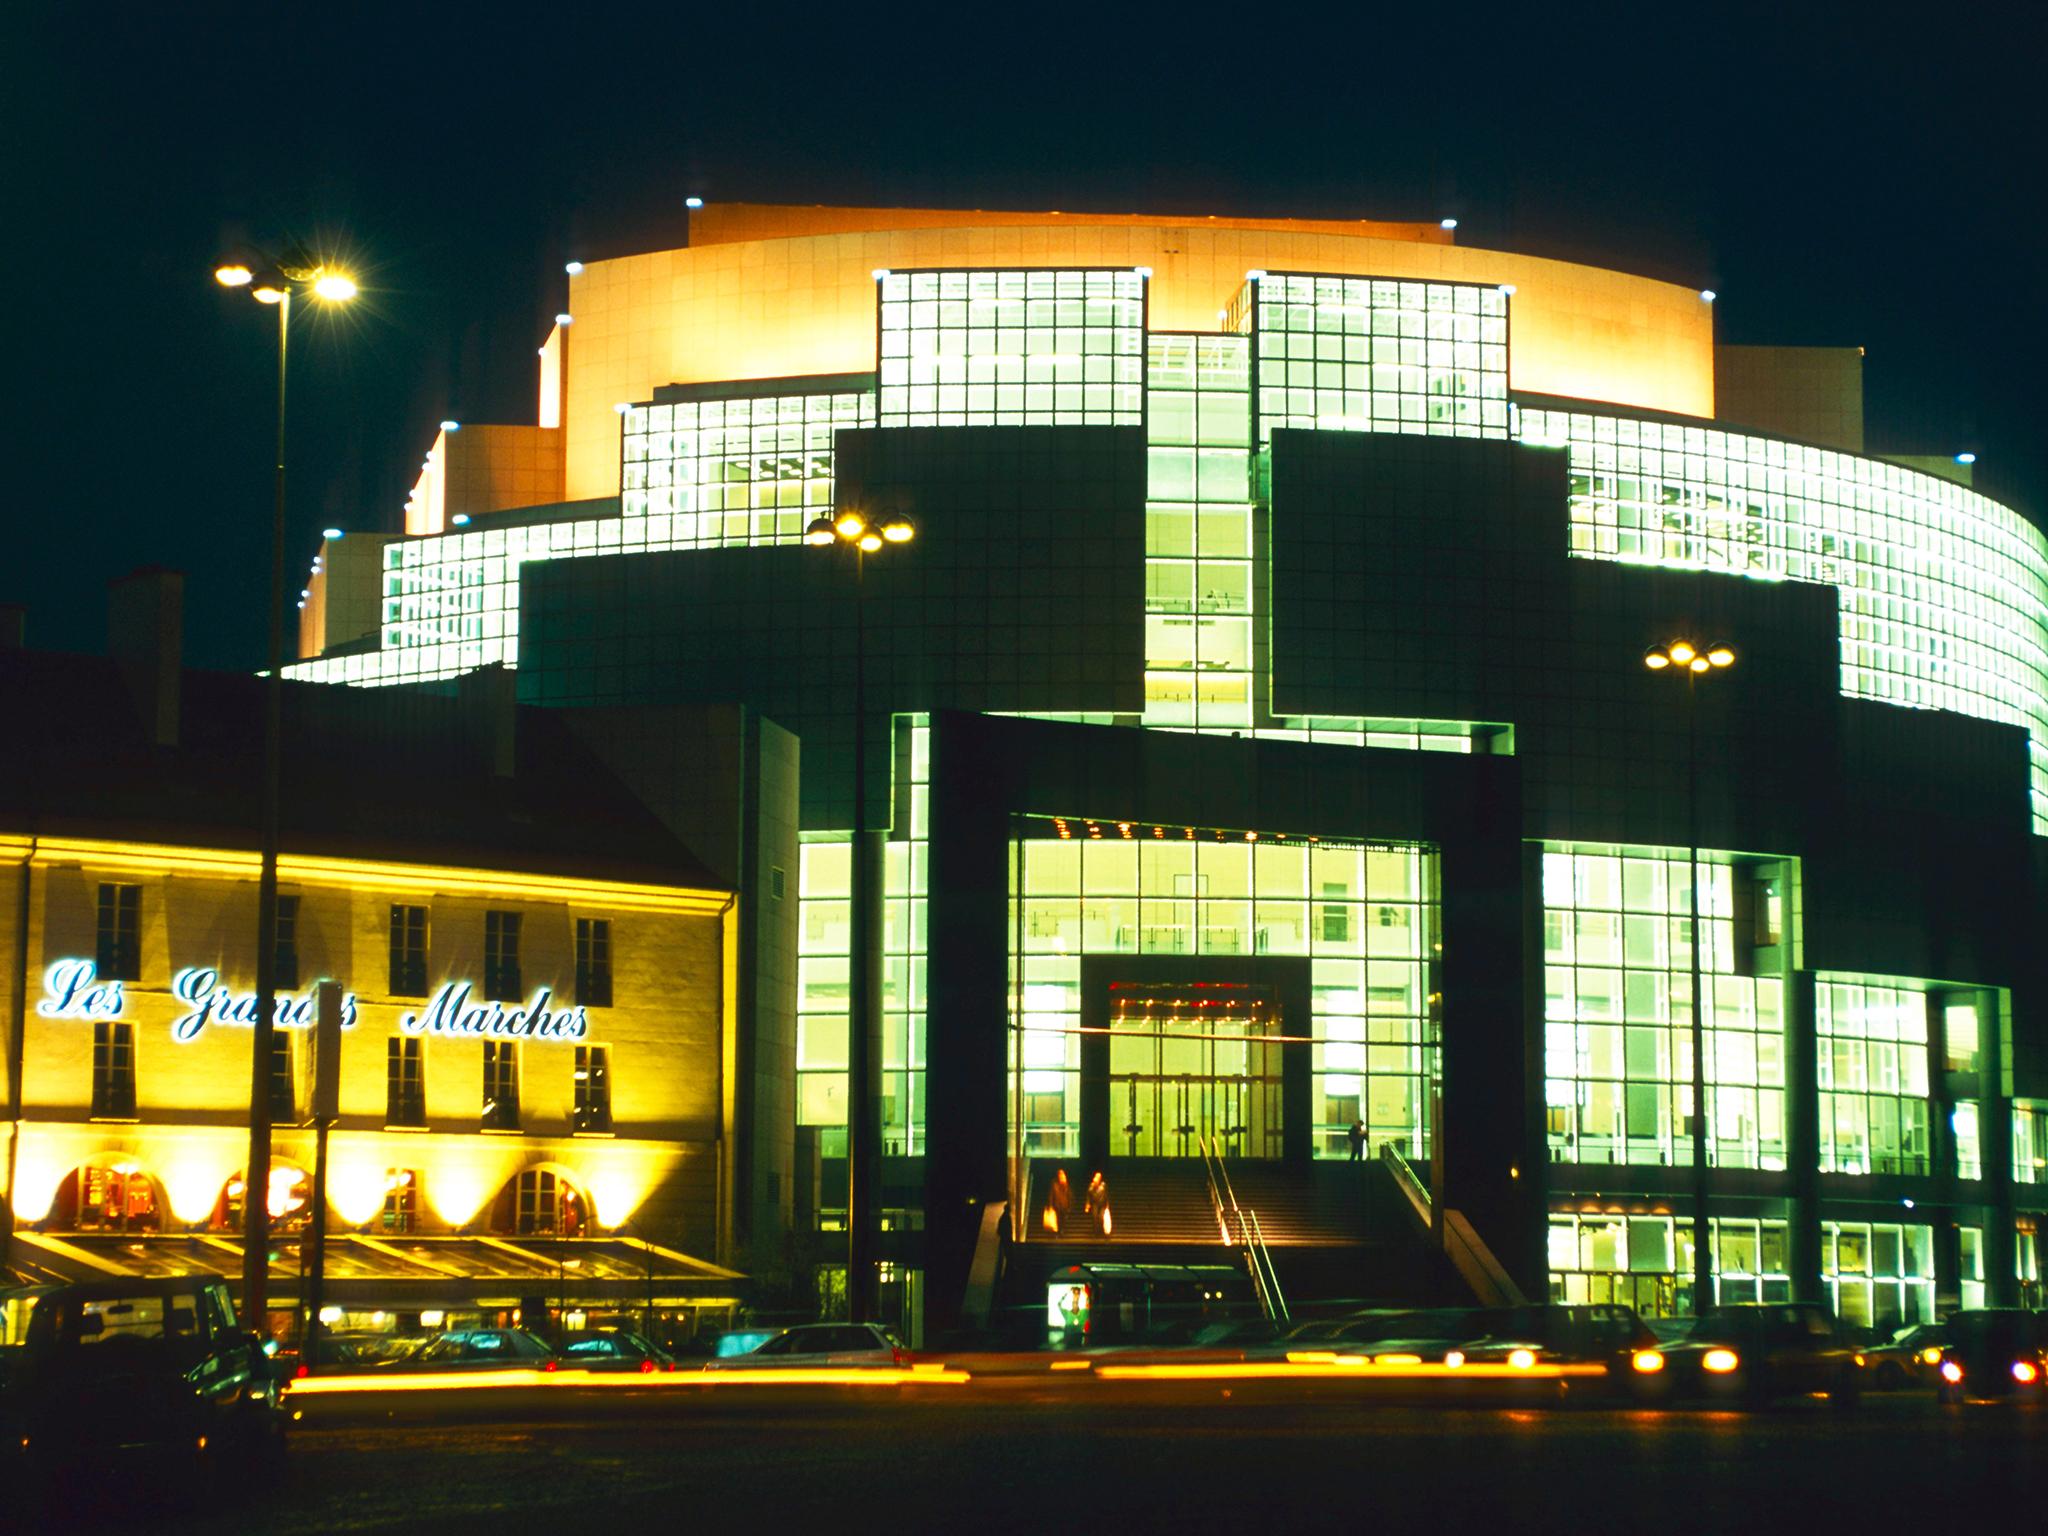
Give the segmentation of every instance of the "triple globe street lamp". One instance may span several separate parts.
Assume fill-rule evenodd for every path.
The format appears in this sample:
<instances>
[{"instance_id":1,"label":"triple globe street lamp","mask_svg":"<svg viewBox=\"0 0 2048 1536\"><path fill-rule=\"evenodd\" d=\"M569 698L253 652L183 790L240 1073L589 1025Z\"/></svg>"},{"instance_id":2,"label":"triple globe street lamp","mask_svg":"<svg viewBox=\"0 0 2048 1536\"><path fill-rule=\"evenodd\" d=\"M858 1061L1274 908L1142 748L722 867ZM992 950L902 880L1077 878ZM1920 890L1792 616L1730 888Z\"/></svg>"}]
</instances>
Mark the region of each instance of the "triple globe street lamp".
<instances>
[{"instance_id":1,"label":"triple globe street lamp","mask_svg":"<svg viewBox=\"0 0 2048 1536\"><path fill-rule=\"evenodd\" d=\"M222 288L245 291L258 303L275 308L278 318L275 472L268 591L268 637L264 697L263 758L259 808L260 858L256 967L257 1005L253 1027L248 1149L244 1180L243 1312L262 1328L267 1306L270 1215L267 1196L271 1158L271 1088L276 1006L277 875L280 813L282 668L284 663L284 618L286 415L289 330L295 290L329 305L344 304L358 296L359 286L348 272L293 250L280 259L228 259L216 267L213 277Z\"/></svg>"},{"instance_id":2,"label":"triple globe street lamp","mask_svg":"<svg viewBox=\"0 0 2048 1536\"><path fill-rule=\"evenodd\" d=\"M1644 664L1651 672L1683 674L1686 683L1688 832L1691 998L1693 1221L1693 1304L1695 1316L1703 1314L1713 1302L1713 1275L1708 1208L1706 1061L1701 954L1705 939L1699 890L1698 770L1696 686L1702 680L1733 667L1737 654L1724 642L1702 647L1682 637L1644 652Z\"/></svg>"},{"instance_id":3,"label":"triple globe street lamp","mask_svg":"<svg viewBox=\"0 0 2048 1536\"><path fill-rule=\"evenodd\" d=\"M855 509L813 519L805 530L805 542L813 547L850 549L855 562L855 601L852 890L849 975L847 1289L849 1321L873 1321L877 1307L876 1205L879 1194L881 1143L877 1091L881 1046L873 961L875 872L868 828L866 772L867 715L865 665L866 610L864 576L867 557L914 540L915 526L899 516L879 521Z\"/></svg>"}]
</instances>

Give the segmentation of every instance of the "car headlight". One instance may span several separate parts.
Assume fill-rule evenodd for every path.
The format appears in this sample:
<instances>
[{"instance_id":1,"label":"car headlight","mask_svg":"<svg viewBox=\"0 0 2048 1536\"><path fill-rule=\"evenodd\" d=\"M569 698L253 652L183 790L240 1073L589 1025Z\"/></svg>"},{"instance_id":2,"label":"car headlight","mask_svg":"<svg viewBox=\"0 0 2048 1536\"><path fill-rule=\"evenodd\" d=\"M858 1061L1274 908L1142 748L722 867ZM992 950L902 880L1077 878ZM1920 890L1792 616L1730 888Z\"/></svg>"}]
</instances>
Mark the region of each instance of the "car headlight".
<instances>
[{"instance_id":1,"label":"car headlight","mask_svg":"<svg viewBox=\"0 0 2048 1536\"><path fill-rule=\"evenodd\" d=\"M1920 1351L1919 1357L1922 1363L1931 1365L1939 1363L1942 1351L1937 1347L1928 1347Z\"/></svg>"},{"instance_id":2,"label":"car headlight","mask_svg":"<svg viewBox=\"0 0 2048 1536\"><path fill-rule=\"evenodd\" d=\"M1529 1370L1535 1366L1537 1359L1536 1352L1526 1348L1517 1348L1509 1353L1507 1360L1511 1367L1518 1370Z\"/></svg>"},{"instance_id":3,"label":"car headlight","mask_svg":"<svg viewBox=\"0 0 2048 1536\"><path fill-rule=\"evenodd\" d=\"M1448 1369L1454 1370L1462 1368L1466 1362L1466 1357L1463 1351L1454 1349L1446 1353L1443 1362L1444 1366Z\"/></svg>"},{"instance_id":4,"label":"car headlight","mask_svg":"<svg viewBox=\"0 0 2048 1536\"><path fill-rule=\"evenodd\" d=\"M1643 1349L1632 1352L1631 1365L1636 1372L1644 1374L1653 1374L1663 1371L1665 1364L1664 1356L1656 1349Z\"/></svg>"},{"instance_id":5,"label":"car headlight","mask_svg":"<svg viewBox=\"0 0 2048 1536\"><path fill-rule=\"evenodd\" d=\"M2022 1360L2012 1363L2011 1373L2015 1381L2024 1385L2031 1385L2039 1378L2039 1368L2032 1362Z\"/></svg>"},{"instance_id":6,"label":"car headlight","mask_svg":"<svg viewBox=\"0 0 2048 1536\"><path fill-rule=\"evenodd\" d=\"M1941 1362L1939 1373L1943 1380L1951 1384L1957 1384L1962 1380L1963 1371L1959 1364L1951 1359Z\"/></svg>"},{"instance_id":7,"label":"car headlight","mask_svg":"<svg viewBox=\"0 0 2048 1536\"><path fill-rule=\"evenodd\" d=\"M1740 1362L1738 1355L1734 1351L1724 1348L1714 1348L1706 1352L1702 1359L1702 1366L1705 1371L1716 1374L1725 1374L1733 1372L1738 1369Z\"/></svg>"}]
</instances>

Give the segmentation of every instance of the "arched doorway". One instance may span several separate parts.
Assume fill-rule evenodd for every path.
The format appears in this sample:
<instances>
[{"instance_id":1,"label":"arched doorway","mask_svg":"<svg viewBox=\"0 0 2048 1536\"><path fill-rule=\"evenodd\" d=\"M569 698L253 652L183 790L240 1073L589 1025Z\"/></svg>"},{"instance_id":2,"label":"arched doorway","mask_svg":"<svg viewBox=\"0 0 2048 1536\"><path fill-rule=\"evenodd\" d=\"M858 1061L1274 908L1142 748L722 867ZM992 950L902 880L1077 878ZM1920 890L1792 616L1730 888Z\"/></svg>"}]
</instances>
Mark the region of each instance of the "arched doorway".
<instances>
[{"instance_id":1,"label":"arched doorway","mask_svg":"<svg viewBox=\"0 0 2048 1536\"><path fill-rule=\"evenodd\" d=\"M272 1231L299 1231L305 1227L311 1214L312 1181L307 1172L293 1164L274 1162L270 1168L267 1207ZM244 1223L246 1180L239 1170L227 1180L215 1205L209 1225L218 1231L240 1231Z\"/></svg>"},{"instance_id":2,"label":"arched doorway","mask_svg":"<svg viewBox=\"0 0 2048 1536\"><path fill-rule=\"evenodd\" d=\"M154 1180L135 1163L126 1159L89 1162L73 1169L60 1184L52 1204L48 1225L59 1231L128 1232L160 1232L166 1204Z\"/></svg>"},{"instance_id":3,"label":"arched doorway","mask_svg":"<svg viewBox=\"0 0 2048 1536\"><path fill-rule=\"evenodd\" d=\"M498 1235L581 1237L589 1233L589 1204L586 1195L561 1171L545 1167L524 1170L505 1184L494 1201L490 1214L489 1229Z\"/></svg>"}]
</instances>

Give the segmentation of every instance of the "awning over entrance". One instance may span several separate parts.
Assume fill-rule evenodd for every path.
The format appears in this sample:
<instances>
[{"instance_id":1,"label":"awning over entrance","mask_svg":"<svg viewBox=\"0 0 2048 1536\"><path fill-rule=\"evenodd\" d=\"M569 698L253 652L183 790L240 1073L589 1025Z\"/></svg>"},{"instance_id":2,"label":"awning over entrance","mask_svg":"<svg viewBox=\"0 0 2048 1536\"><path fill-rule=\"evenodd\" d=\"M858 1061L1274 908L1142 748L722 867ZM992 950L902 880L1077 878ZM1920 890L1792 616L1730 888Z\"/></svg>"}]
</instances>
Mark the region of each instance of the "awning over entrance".
<instances>
[{"instance_id":1,"label":"awning over entrance","mask_svg":"<svg viewBox=\"0 0 2048 1536\"><path fill-rule=\"evenodd\" d=\"M324 1289L326 1302L354 1310L373 1308L395 1312L516 1306L529 1296L580 1303L678 1306L737 1300L746 1278L737 1272L634 1238L372 1236L353 1232L328 1237ZM216 1234L55 1233L16 1231L11 1267L33 1283L61 1283L118 1277L211 1274L239 1287L244 1249L236 1238ZM270 1266L272 1308L289 1309L300 1301L303 1256L301 1236L287 1233L273 1243Z\"/></svg>"}]
</instances>

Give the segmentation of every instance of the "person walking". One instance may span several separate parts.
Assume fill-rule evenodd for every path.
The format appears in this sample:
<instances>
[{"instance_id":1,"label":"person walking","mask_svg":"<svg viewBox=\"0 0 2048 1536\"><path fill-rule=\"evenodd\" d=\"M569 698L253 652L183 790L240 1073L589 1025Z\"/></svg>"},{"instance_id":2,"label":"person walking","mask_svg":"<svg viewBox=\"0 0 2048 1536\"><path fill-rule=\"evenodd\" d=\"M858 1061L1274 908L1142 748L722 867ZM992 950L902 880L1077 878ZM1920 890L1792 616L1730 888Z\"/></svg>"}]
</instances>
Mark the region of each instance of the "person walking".
<instances>
[{"instance_id":1,"label":"person walking","mask_svg":"<svg viewBox=\"0 0 2048 1536\"><path fill-rule=\"evenodd\" d=\"M1361 1119L1355 1118L1350 1127L1348 1133L1350 1152L1350 1161L1359 1162L1363 1160L1364 1149L1367 1137L1366 1128Z\"/></svg>"}]
</instances>

